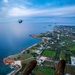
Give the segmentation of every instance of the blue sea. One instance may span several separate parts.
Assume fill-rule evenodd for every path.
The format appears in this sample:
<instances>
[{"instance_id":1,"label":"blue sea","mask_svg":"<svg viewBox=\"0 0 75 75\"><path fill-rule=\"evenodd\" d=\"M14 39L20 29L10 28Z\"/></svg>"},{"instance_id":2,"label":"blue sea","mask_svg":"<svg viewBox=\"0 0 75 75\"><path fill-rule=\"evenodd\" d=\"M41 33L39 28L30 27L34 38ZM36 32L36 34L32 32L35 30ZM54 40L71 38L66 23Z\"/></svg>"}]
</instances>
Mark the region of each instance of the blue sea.
<instances>
[{"instance_id":1,"label":"blue sea","mask_svg":"<svg viewBox=\"0 0 75 75\"><path fill-rule=\"evenodd\" d=\"M18 23L18 21L17 20L14 20L10 21L0 22L0 75L5 75L11 72L11 70L9 66L5 65L4 66L3 59L3 58L7 57L7 56L16 54L20 52L26 48L32 45L41 41L41 40L34 38L33 38L28 35L33 34L37 34L48 31L51 31L53 27L53 25L51 26L48 25L52 25L48 22L44 23L43 21L43 23L39 22L40 23L34 22L32 23L31 21L30 23L23 21L22 23Z\"/></svg>"}]
</instances>

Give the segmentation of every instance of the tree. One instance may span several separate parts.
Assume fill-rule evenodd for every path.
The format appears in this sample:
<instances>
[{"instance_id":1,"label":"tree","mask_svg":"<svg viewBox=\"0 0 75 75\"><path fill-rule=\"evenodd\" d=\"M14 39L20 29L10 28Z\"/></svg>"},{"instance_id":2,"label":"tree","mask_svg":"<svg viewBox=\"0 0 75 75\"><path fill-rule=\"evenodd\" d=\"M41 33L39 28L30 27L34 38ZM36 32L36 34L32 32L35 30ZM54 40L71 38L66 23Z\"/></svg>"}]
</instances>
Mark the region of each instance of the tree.
<instances>
[{"instance_id":1,"label":"tree","mask_svg":"<svg viewBox=\"0 0 75 75\"><path fill-rule=\"evenodd\" d=\"M20 59L20 57L19 55L17 59Z\"/></svg>"},{"instance_id":2,"label":"tree","mask_svg":"<svg viewBox=\"0 0 75 75\"><path fill-rule=\"evenodd\" d=\"M25 52L22 53L25 54Z\"/></svg>"},{"instance_id":3,"label":"tree","mask_svg":"<svg viewBox=\"0 0 75 75\"><path fill-rule=\"evenodd\" d=\"M27 53L30 53L30 50L27 50Z\"/></svg>"}]
</instances>

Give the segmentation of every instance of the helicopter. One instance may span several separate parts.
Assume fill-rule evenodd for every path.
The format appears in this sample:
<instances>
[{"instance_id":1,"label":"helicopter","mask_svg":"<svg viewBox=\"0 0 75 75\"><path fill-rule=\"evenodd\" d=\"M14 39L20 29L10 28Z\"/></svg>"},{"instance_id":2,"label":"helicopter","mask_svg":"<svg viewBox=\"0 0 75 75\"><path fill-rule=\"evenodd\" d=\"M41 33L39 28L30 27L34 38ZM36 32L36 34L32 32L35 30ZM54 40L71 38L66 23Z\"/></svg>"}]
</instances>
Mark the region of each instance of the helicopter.
<instances>
[{"instance_id":1,"label":"helicopter","mask_svg":"<svg viewBox=\"0 0 75 75\"><path fill-rule=\"evenodd\" d=\"M24 21L22 20L17 21L20 23L21 23Z\"/></svg>"}]
</instances>

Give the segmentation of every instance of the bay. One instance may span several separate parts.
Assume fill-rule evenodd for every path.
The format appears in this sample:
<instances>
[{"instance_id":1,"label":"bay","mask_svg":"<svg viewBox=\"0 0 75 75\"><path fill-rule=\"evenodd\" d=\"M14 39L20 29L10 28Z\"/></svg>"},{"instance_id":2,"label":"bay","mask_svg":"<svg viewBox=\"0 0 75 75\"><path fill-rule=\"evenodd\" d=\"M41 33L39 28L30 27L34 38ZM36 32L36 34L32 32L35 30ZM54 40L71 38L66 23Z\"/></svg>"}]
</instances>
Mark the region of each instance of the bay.
<instances>
[{"instance_id":1,"label":"bay","mask_svg":"<svg viewBox=\"0 0 75 75\"><path fill-rule=\"evenodd\" d=\"M37 34L48 31L52 30L53 26L48 26L51 24L48 22L46 23L42 22L44 23L39 23L33 22L35 23L30 23L24 22L20 24L16 21L12 22L11 20L10 22L6 22L0 23L0 75L5 75L9 73L10 71L11 73L11 68L10 70L9 66L4 65L3 60L3 58L7 57L7 56L16 54L20 52L26 48L32 45L41 41L41 40L33 38L28 35L33 34Z\"/></svg>"}]
</instances>

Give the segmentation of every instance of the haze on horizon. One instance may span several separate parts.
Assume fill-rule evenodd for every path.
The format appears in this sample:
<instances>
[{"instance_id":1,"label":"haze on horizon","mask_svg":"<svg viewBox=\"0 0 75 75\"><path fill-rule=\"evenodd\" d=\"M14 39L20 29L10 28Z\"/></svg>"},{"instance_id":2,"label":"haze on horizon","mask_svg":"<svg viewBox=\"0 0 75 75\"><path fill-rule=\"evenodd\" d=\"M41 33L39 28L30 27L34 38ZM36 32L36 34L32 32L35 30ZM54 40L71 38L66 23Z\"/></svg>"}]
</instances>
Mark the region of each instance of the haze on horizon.
<instances>
[{"instance_id":1,"label":"haze on horizon","mask_svg":"<svg viewBox=\"0 0 75 75\"><path fill-rule=\"evenodd\" d=\"M17 18L21 19L19 18L25 18L25 21L34 22L34 21L37 22L54 22L61 23L59 22L66 23L71 23L69 24L74 23L75 25L75 0L0 0L0 22L4 22L9 20L9 21L13 19L15 20L16 18L19 19Z\"/></svg>"},{"instance_id":2,"label":"haze on horizon","mask_svg":"<svg viewBox=\"0 0 75 75\"><path fill-rule=\"evenodd\" d=\"M49 24L54 23L61 24L59 23L64 24L75 24L75 0L0 0L0 35L3 39L3 35L6 39L7 36L8 39L12 37L12 35L16 36L18 38L24 36L24 34L28 33L31 29L33 27L29 27L34 24L36 28L38 24ZM19 19L23 19L23 21L24 19L23 24L20 25L18 22Z\"/></svg>"}]
</instances>

